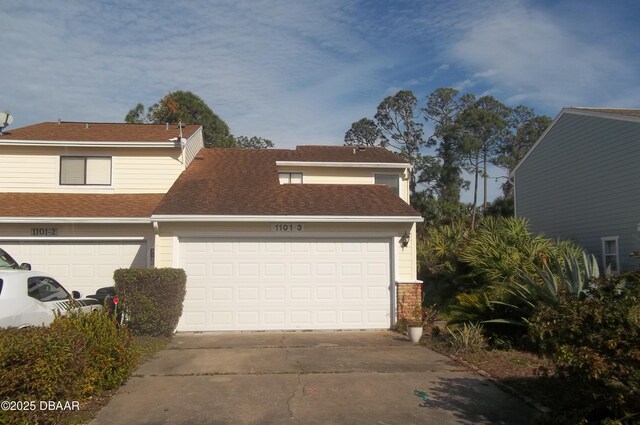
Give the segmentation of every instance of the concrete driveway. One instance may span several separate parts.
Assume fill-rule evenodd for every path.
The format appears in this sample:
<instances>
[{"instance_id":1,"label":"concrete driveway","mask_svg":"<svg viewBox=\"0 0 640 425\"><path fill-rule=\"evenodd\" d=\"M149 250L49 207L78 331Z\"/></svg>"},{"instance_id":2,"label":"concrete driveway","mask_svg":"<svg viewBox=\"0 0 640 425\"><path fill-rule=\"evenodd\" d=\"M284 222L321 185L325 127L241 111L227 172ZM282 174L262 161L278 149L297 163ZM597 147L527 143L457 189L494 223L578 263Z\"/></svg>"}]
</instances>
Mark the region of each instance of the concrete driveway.
<instances>
[{"instance_id":1,"label":"concrete driveway","mask_svg":"<svg viewBox=\"0 0 640 425\"><path fill-rule=\"evenodd\" d=\"M402 335L388 331L343 332L235 333L178 333L168 348L138 368L133 377L98 415L92 423L97 424L427 424L528 424L535 411L517 398L504 392L487 380L471 373L445 357L411 343Z\"/></svg>"}]
</instances>

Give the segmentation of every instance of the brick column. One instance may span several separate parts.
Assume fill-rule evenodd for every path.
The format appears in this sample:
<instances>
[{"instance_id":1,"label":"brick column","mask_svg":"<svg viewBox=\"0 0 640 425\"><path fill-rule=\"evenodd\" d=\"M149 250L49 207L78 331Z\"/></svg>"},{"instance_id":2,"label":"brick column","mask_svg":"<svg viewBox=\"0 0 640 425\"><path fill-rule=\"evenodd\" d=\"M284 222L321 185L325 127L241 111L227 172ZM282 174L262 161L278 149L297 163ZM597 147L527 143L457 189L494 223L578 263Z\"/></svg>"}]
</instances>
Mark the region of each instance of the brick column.
<instances>
[{"instance_id":1,"label":"brick column","mask_svg":"<svg viewBox=\"0 0 640 425\"><path fill-rule=\"evenodd\" d=\"M409 317L412 315L416 305L421 305L422 301L422 283L418 282L397 282L397 295L396 299L397 303L397 319L399 320L405 317Z\"/></svg>"}]
</instances>

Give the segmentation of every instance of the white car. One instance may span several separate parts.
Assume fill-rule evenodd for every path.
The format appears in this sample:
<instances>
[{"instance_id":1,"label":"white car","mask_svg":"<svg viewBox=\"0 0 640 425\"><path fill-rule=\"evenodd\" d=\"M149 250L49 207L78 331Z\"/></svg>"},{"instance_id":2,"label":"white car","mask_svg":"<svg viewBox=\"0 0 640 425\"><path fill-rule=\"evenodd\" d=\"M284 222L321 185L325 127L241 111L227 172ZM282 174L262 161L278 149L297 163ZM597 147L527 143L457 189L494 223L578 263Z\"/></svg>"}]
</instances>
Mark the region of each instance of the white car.
<instances>
[{"instance_id":1,"label":"white car","mask_svg":"<svg viewBox=\"0 0 640 425\"><path fill-rule=\"evenodd\" d=\"M73 310L79 310L87 312L95 310L101 310L102 306L98 300L87 298L82 298L80 292L74 291L70 294L63 286L54 279L41 272L26 270L20 270L0 269L0 327L19 327L48 325L54 320L56 312L64 315Z\"/></svg>"}]
</instances>

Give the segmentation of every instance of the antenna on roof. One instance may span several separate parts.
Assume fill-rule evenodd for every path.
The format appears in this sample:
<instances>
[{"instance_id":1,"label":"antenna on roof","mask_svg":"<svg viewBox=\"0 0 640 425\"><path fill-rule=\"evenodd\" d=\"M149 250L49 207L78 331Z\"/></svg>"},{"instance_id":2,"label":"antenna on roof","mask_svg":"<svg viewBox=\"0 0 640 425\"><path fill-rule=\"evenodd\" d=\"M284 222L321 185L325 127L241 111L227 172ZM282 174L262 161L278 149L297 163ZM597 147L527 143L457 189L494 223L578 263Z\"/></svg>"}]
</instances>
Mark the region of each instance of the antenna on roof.
<instances>
[{"instance_id":1,"label":"antenna on roof","mask_svg":"<svg viewBox=\"0 0 640 425\"><path fill-rule=\"evenodd\" d=\"M2 131L9 125L13 122L13 119L12 115L8 112L0 112L0 135L2 135Z\"/></svg>"}]
</instances>

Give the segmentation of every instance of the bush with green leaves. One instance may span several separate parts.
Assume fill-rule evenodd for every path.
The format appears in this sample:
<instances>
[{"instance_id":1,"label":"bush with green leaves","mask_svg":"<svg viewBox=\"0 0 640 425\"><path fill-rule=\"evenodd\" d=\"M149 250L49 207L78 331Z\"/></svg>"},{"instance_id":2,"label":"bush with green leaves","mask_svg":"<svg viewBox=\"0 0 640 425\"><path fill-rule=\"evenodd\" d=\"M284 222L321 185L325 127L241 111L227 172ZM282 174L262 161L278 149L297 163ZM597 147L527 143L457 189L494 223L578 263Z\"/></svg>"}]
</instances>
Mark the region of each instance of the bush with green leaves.
<instances>
[{"instance_id":1,"label":"bush with green leaves","mask_svg":"<svg viewBox=\"0 0 640 425\"><path fill-rule=\"evenodd\" d=\"M583 250L573 243L565 241L555 241L547 238L540 234L532 234L525 219L487 216L482 219L473 233L465 242L458 254L461 261L472 267L484 280L489 285L498 285L520 281L521 275L532 276L537 276L536 267L542 267L550 257L556 257L563 258L568 255L581 255ZM499 287L492 288L499 291Z\"/></svg>"},{"instance_id":2,"label":"bush with green leaves","mask_svg":"<svg viewBox=\"0 0 640 425\"><path fill-rule=\"evenodd\" d=\"M156 269L119 269L114 272L115 287L120 300L117 308L124 309L126 321L131 332L137 335L156 336L171 336L175 330L182 313L184 299L186 291L186 274L183 269L167 268L158 268Z\"/></svg>"},{"instance_id":3,"label":"bush with green leaves","mask_svg":"<svg viewBox=\"0 0 640 425\"><path fill-rule=\"evenodd\" d=\"M51 325L51 329L58 331L62 334L66 332L74 333L78 331L84 336L84 350L89 360L89 367L84 370L81 390L83 395L94 394L102 390L117 388L124 383L135 366L139 356L132 347L131 340L128 330L116 323L114 317L109 315L106 311L95 311L87 314L77 313L57 318Z\"/></svg>"},{"instance_id":4,"label":"bush with green leaves","mask_svg":"<svg viewBox=\"0 0 640 425\"><path fill-rule=\"evenodd\" d=\"M566 406L578 422L586 418L593 421L610 420L633 423L640 421L640 275L629 274L621 277L603 278L590 288L587 297L577 297L565 289L560 291L558 304L554 305L540 305L539 312L531 319L530 334L542 353L553 361L560 376L575 383L575 392Z\"/></svg>"},{"instance_id":5,"label":"bush with green leaves","mask_svg":"<svg viewBox=\"0 0 640 425\"><path fill-rule=\"evenodd\" d=\"M541 235L532 234L528 229L526 220L501 217L484 217L475 229L469 229L465 223L461 222L427 230L423 240L418 246L418 255L424 271L421 277L425 282L425 298L430 302L438 301L442 305L447 305L450 323L485 322L485 331L491 334L516 338L526 333L526 329L514 329L497 320L522 321L522 313L511 308L509 304L515 303L513 295L527 278L539 284L543 283L537 271L544 268L554 257L564 262L564 258L582 256L582 250L571 242L550 240ZM430 293L435 290L438 296L454 299L448 303L440 299L434 299ZM523 316L528 317L535 312L534 308ZM537 291L535 287L524 287L529 290Z\"/></svg>"},{"instance_id":6,"label":"bush with green leaves","mask_svg":"<svg viewBox=\"0 0 640 425\"><path fill-rule=\"evenodd\" d=\"M42 400L65 401L81 400L103 390L116 388L127 380L138 358L137 352L132 348L126 328L120 327L106 312L97 311L89 313L78 313L57 317L49 327L9 328L0 330L0 400L37 401ZM35 411L0 411L0 423L57 423L60 412L35 409Z\"/></svg>"}]
</instances>

